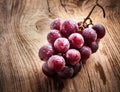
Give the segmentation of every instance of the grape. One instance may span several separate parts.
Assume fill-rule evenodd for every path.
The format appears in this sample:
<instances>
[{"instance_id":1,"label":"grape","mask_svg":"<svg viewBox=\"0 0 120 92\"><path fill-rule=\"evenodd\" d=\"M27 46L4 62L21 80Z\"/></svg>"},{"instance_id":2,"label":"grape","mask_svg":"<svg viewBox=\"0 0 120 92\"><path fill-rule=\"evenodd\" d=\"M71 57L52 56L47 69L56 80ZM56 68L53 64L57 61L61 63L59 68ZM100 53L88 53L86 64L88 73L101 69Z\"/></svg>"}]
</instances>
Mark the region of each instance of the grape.
<instances>
[{"instance_id":1,"label":"grape","mask_svg":"<svg viewBox=\"0 0 120 92\"><path fill-rule=\"evenodd\" d=\"M55 40L54 45L55 49L59 52L63 53L67 51L69 49L70 45L69 41L67 40L69 39L63 38L59 38Z\"/></svg>"},{"instance_id":2,"label":"grape","mask_svg":"<svg viewBox=\"0 0 120 92\"><path fill-rule=\"evenodd\" d=\"M74 75L71 77L74 77L77 73L78 75L78 71L79 73L82 67L83 66L79 63L78 63L74 66L73 67L74 71Z\"/></svg>"},{"instance_id":3,"label":"grape","mask_svg":"<svg viewBox=\"0 0 120 92\"><path fill-rule=\"evenodd\" d=\"M61 27L61 32L63 36L67 37L71 34L77 32L77 26L78 28L77 24L72 21L68 20L67 20L65 21L64 21Z\"/></svg>"},{"instance_id":4,"label":"grape","mask_svg":"<svg viewBox=\"0 0 120 92\"><path fill-rule=\"evenodd\" d=\"M105 29L104 26L100 24L96 24L95 26L94 24L92 28L96 31L97 35L97 38L103 38L104 37L106 32L105 33Z\"/></svg>"},{"instance_id":5,"label":"grape","mask_svg":"<svg viewBox=\"0 0 120 92\"><path fill-rule=\"evenodd\" d=\"M98 50L99 44L98 46L98 42L95 41L93 42L89 45L92 51L92 53L94 53Z\"/></svg>"},{"instance_id":6,"label":"grape","mask_svg":"<svg viewBox=\"0 0 120 92\"><path fill-rule=\"evenodd\" d=\"M54 71L58 72L62 70L65 66L65 60L62 56L56 55L54 55L50 57L47 63L48 63L48 68Z\"/></svg>"},{"instance_id":7,"label":"grape","mask_svg":"<svg viewBox=\"0 0 120 92\"><path fill-rule=\"evenodd\" d=\"M57 18L52 22L50 26L51 30L48 34L47 37L49 44L42 46L39 50L39 56L41 60L45 61L45 62L42 66L42 70L45 75L49 77L51 77L57 80L58 80L58 78L64 79L68 78L72 78L77 75L80 71L82 67L82 64L85 64L87 60L90 56L91 54L96 52L98 50L99 46L100 39L105 36L105 27L100 24L93 25L92 28L85 22L84 25L82 25L83 21L78 21L80 22L76 23L73 21L69 20L65 20L64 22L60 19ZM82 29L80 28L77 27L82 27Z\"/></svg>"},{"instance_id":8,"label":"grape","mask_svg":"<svg viewBox=\"0 0 120 92\"><path fill-rule=\"evenodd\" d=\"M90 28L85 28L82 33L83 36L85 41L89 43L95 41L97 38L97 34L94 29Z\"/></svg>"},{"instance_id":9,"label":"grape","mask_svg":"<svg viewBox=\"0 0 120 92\"><path fill-rule=\"evenodd\" d=\"M48 42L52 44L53 45L55 40L60 37L61 37L61 35L59 31L57 30L51 30L48 34L47 36Z\"/></svg>"},{"instance_id":10,"label":"grape","mask_svg":"<svg viewBox=\"0 0 120 92\"><path fill-rule=\"evenodd\" d=\"M98 43L98 45L100 41L99 37L97 40L96 38L96 43Z\"/></svg>"},{"instance_id":11,"label":"grape","mask_svg":"<svg viewBox=\"0 0 120 92\"><path fill-rule=\"evenodd\" d=\"M74 65L78 63L80 61L81 57L80 52L78 50L74 49L69 49L66 53L66 58L69 64Z\"/></svg>"},{"instance_id":12,"label":"grape","mask_svg":"<svg viewBox=\"0 0 120 92\"><path fill-rule=\"evenodd\" d=\"M63 70L59 72L58 71L58 76L60 76L62 78L69 78L73 76L74 71L72 67L65 66Z\"/></svg>"},{"instance_id":13,"label":"grape","mask_svg":"<svg viewBox=\"0 0 120 92\"><path fill-rule=\"evenodd\" d=\"M78 49L82 47L84 43L84 40L82 35L78 33L74 33L70 35L68 39L69 39L71 46L72 47Z\"/></svg>"},{"instance_id":14,"label":"grape","mask_svg":"<svg viewBox=\"0 0 120 92\"><path fill-rule=\"evenodd\" d=\"M51 45L49 44L42 46L39 50L39 56L41 60L46 61L50 58L48 57L51 57L55 52Z\"/></svg>"},{"instance_id":15,"label":"grape","mask_svg":"<svg viewBox=\"0 0 120 92\"><path fill-rule=\"evenodd\" d=\"M50 28L53 29L60 30L61 24L62 24L61 20L57 18L58 19L56 19L51 23Z\"/></svg>"},{"instance_id":16,"label":"grape","mask_svg":"<svg viewBox=\"0 0 120 92\"><path fill-rule=\"evenodd\" d=\"M56 73L48 68L47 62L46 64L45 62L42 66L42 70L45 75L49 77L54 77L54 76Z\"/></svg>"},{"instance_id":17,"label":"grape","mask_svg":"<svg viewBox=\"0 0 120 92\"><path fill-rule=\"evenodd\" d=\"M79 27L80 25L81 27L82 22L83 21L81 21L77 23ZM88 24L86 23L84 23L84 28L87 28L88 26Z\"/></svg>"},{"instance_id":18,"label":"grape","mask_svg":"<svg viewBox=\"0 0 120 92\"><path fill-rule=\"evenodd\" d=\"M92 52L90 48L91 47L85 46L83 46L80 50L81 55L81 59L84 60L88 59L90 56Z\"/></svg>"}]
</instances>

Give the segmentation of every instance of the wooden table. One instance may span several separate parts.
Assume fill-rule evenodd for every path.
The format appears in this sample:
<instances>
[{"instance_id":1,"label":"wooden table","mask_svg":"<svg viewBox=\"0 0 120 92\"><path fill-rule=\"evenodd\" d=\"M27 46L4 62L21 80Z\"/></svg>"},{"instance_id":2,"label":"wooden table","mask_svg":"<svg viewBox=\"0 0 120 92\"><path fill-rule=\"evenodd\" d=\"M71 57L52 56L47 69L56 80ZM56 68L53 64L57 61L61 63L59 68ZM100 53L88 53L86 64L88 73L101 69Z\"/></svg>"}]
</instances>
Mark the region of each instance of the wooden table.
<instances>
[{"instance_id":1,"label":"wooden table","mask_svg":"<svg viewBox=\"0 0 120 92\"><path fill-rule=\"evenodd\" d=\"M59 0L48 0L51 13L48 10L47 0L0 0L0 92L120 92L120 0L99 0L99 3L105 8L106 14L106 18L103 18L101 9L97 8L95 10L91 17L94 24L99 23L104 25L106 29L106 35L101 41L99 46L99 50L89 58L87 62L82 68L81 72L75 78L62 81L58 80L53 80L47 77L42 73L41 68L43 62L39 59L38 55L38 51L41 46L47 43L47 39L46 38L47 34L50 30L50 24L54 19L58 17L64 19L70 19L76 21L83 20L87 15L94 4L94 0L71 0L65 1L66 5L67 12L65 12L65 8L60 5Z\"/></svg>"}]
</instances>

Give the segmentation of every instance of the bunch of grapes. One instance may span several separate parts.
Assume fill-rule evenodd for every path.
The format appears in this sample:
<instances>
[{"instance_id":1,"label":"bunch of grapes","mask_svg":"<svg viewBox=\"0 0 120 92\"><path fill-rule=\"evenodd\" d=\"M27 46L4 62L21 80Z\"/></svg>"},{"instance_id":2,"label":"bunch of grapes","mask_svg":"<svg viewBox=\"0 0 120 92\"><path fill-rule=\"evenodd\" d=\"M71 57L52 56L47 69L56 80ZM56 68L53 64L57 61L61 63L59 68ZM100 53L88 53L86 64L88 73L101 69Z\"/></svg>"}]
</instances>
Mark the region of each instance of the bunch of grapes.
<instances>
[{"instance_id":1,"label":"bunch of grapes","mask_svg":"<svg viewBox=\"0 0 120 92\"><path fill-rule=\"evenodd\" d=\"M81 69L82 64L85 63L92 53L94 53L98 50L99 44L100 39L104 37L105 33L105 27L100 24L93 25L92 27L88 27L90 26L86 23L84 23L81 21L77 23L73 21L69 20L66 20L64 21L60 19L55 19L51 24L50 26L51 30L48 34L47 37L47 39L49 43L41 47L39 51L39 56L41 60L45 61L45 62L42 67L42 70L45 75L49 77L59 76L61 78L65 78L63 79L70 78L71 78L78 74ZM82 27L82 29L81 30L78 28Z\"/></svg>"}]
</instances>

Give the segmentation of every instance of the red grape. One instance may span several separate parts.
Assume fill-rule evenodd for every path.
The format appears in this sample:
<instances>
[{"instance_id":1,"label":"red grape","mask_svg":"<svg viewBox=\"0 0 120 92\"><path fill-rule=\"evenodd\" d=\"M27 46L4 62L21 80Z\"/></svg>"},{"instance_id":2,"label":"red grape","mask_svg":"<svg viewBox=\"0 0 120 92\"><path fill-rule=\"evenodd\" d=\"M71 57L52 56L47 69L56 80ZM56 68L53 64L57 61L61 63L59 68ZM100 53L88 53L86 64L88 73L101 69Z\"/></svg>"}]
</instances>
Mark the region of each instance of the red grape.
<instances>
[{"instance_id":1,"label":"red grape","mask_svg":"<svg viewBox=\"0 0 120 92\"><path fill-rule=\"evenodd\" d=\"M73 76L74 71L72 67L65 66L63 70L59 72L58 71L58 76L60 76L62 78L69 78Z\"/></svg>"},{"instance_id":2,"label":"red grape","mask_svg":"<svg viewBox=\"0 0 120 92\"><path fill-rule=\"evenodd\" d=\"M47 63L48 63L48 68L54 71L58 72L62 70L63 70L63 69L65 66L65 59L61 56L58 55L54 55L50 57Z\"/></svg>"},{"instance_id":3,"label":"red grape","mask_svg":"<svg viewBox=\"0 0 120 92\"><path fill-rule=\"evenodd\" d=\"M85 41L89 43L90 42L92 42L96 40L97 38L97 34L94 29L90 28L85 28L82 33L83 36Z\"/></svg>"},{"instance_id":4,"label":"red grape","mask_svg":"<svg viewBox=\"0 0 120 92\"><path fill-rule=\"evenodd\" d=\"M55 49L59 52L63 53L67 51L69 49L70 45L68 39L64 38L59 38L55 40L54 45Z\"/></svg>"},{"instance_id":5,"label":"red grape","mask_svg":"<svg viewBox=\"0 0 120 92\"><path fill-rule=\"evenodd\" d=\"M82 35L78 33L74 33L70 35L68 39L69 39L71 46L72 47L78 49L82 47L84 43L84 40Z\"/></svg>"},{"instance_id":6,"label":"red grape","mask_svg":"<svg viewBox=\"0 0 120 92\"><path fill-rule=\"evenodd\" d=\"M55 40L60 37L61 37L60 31L56 30L51 30L48 34L47 36L48 42L52 44L53 45Z\"/></svg>"},{"instance_id":7,"label":"red grape","mask_svg":"<svg viewBox=\"0 0 120 92\"><path fill-rule=\"evenodd\" d=\"M39 56L41 60L46 61L50 58L48 57L51 57L55 52L51 45L49 44L42 46L39 50Z\"/></svg>"},{"instance_id":8,"label":"red grape","mask_svg":"<svg viewBox=\"0 0 120 92\"><path fill-rule=\"evenodd\" d=\"M98 39L100 38L96 39L96 41L99 45L100 42L100 39Z\"/></svg>"},{"instance_id":9,"label":"red grape","mask_svg":"<svg viewBox=\"0 0 120 92\"><path fill-rule=\"evenodd\" d=\"M47 63L44 63L42 66L42 70L45 75L49 77L53 77L55 74L55 72L49 69Z\"/></svg>"},{"instance_id":10,"label":"red grape","mask_svg":"<svg viewBox=\"0 0 120 92\"><path fill-rule=\"evenodd\" d=\"M100 24L96 24L95 26L94 24L92 28L96 31L97 35L97 38L103 38L104 37L106 32L105 33L105 29L104 26Z\"/></svg>"},{"instance_id":11,"label":"red grape","mask_svg":"<svg viewBox=\"0 0 120 92\"><path fill-rule=\"evenodd\" d=\"M65 21L64 21L61 27L61 32L63 36L67 37L71 34L77 32L77 27L78 27L76 23L72 21L68 20L67 20Z\"/></svg>"},{"instance_id":12,"label":"red grape","mask_svg":"<svg viewBox=\"0 0 120 92\"><path fill-rule=\"evenodd\" d=\"M81 55L81 59L84 60L88 59L92 53L91 49L89 49L91 48L87 46L83 46L80 50Z\"/></svg>"},{"instance_id":13,"label":"red grape","mask_svg":"<svg viewBox=\"0 0 120 92\"><path fill-rule=\"evenodd\" d=\"M72 78L79 73L82 67L82 64L85 64L87 60L90 56L91 54L96 52L98 50L100 39L105 36L105 27L100 24L93 25L91 29L88 23L87 25L86 21L83 26L83 27L82 26L83 21L81 21L77 23L73 21L69 20L62 21L62 20L57 18L52 22L50 26L51 30L48 34L47 37L49 44L42 46L39 50L39 56L41 60L45 61L45 62L42 67L42 70L45 75L49 77L51 77L57 80L59 79L57 78L64 78L64 79L68 78ZM82 27L82 28L77 28L80 27Z\"/></svg>"},{"instance_id":14,"label":"red grape","mask_svg":"<svg viewBox=\"0 0 120 92\"><path fill-rule=\"evenodd\" d=\"M74 71L74 75L71 77L74 77L77 73L78 75L78 71L79 73L82 67L83 66L79 63L77 63L77 64L73 66Z\"/></svg>"},{"instance_id":15,"label":"red grape","mask_svg":"<svg viewBox=\"0 0 120 92\"><path fill-rule=\"evenodd\" d=\"M81 27L82 22L83 21L81 21L77 23L79 27L80 25ZM84 23L84 28L87 28L88 26L88 24L86 23Z\"/></svg>"},{"instance_id":16,"label":"red grape","mask_svg":"<svg viewBox=\"0 0 120 92\"><path fill-rule=\"evenodd\" d=\"M68 63L72 65L74 65L78 63L80 61L81 57L80 52L78 50L74 49L69 49L66 53L66 58Z\"/></svg>"},{"instance_id":17,"label":"red grape","mask_svg":"<svg viewBox=\"0 0 120 92\"><path fill-rule=\"evenodd\" d=\"M51 29L55 29L60 30L61 26L62 23L60 19L56 18L58 19L56 19L51 23L50 27Z\"/></svg>"},{"instance_id":18,"label":"red grape","mask_svg":"<svg viewBox=\"0 0 120 92\"><path fill-rule=\"evenodd\" d=\"M91 48L93 54L94 53L98 50L99 47L98 42L95 41L93 42L88 46Z\"/></svg>"}]
</instances>

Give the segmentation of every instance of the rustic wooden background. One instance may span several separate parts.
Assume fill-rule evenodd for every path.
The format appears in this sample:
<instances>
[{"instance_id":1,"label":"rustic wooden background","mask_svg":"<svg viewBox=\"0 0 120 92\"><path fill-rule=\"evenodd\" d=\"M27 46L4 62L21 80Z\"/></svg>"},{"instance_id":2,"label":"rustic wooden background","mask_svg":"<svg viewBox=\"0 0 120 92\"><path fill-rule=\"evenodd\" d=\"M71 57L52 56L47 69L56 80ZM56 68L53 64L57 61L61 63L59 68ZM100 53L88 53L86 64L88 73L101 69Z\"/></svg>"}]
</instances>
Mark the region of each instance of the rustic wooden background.
<instances>
[{"instance_id":1,"label":"rustic wooden background","mask_svg":"<svg viewBox=\"0 0 120 92\"><path fill-rule=\"evenodd\" d=\"M62 0L62 2L66 4L66 8L67 12L65 10L61 5L59 0L0 0L0 92L120 92L120 0L99 0L99 3L105 8L106 14L106 18L103 18L101 9L97 8L95 10L91 17L94 23L100 23L104 25L106 29L106 36L101 40L99 49L96 53L91 56L86 65L84 65L80 73L75 78L67 80L53 80L48 78L42 73L41 68L43 62L39 59L38 55L38 51L41 46L47 43L46 36L50 30L49 25L54 19L58 17L64 19L69 19L77 21L82 20L85 18L94 4L95 0ZM51 13L49 13L48 5L49 5Z\"/></svg>"}]
</instances>

